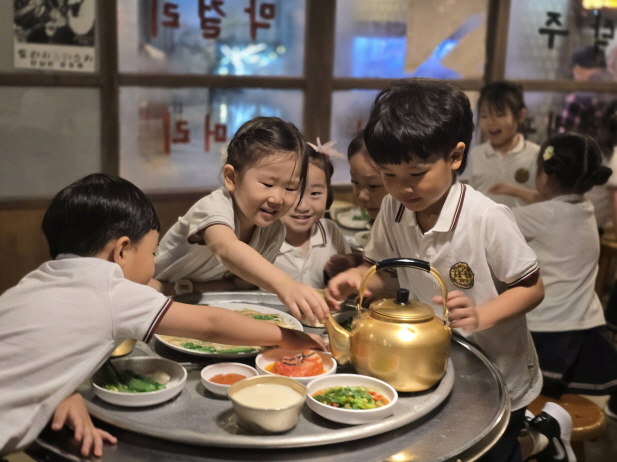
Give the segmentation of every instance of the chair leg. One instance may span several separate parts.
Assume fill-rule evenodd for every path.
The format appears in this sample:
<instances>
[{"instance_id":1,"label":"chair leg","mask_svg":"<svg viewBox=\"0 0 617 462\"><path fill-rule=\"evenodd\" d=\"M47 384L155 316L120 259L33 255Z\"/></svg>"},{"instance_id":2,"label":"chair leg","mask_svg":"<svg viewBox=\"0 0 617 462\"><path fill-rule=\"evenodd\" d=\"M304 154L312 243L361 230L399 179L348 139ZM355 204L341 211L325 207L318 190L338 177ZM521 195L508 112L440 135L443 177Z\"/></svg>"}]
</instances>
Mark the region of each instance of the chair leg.
<instances>
[{"instance_id":1,"label":"chair leg","mask_svg":"<svg viewBox=\"0 0 617 462\"><path fill-rule=\"evenodd\" d=\"M575 455L577 459L577 462L585 462L586 458L585 457L584 442L582 441L573 441L572 443L571 441L571 446Z\"/></svg>"}]
</instances>

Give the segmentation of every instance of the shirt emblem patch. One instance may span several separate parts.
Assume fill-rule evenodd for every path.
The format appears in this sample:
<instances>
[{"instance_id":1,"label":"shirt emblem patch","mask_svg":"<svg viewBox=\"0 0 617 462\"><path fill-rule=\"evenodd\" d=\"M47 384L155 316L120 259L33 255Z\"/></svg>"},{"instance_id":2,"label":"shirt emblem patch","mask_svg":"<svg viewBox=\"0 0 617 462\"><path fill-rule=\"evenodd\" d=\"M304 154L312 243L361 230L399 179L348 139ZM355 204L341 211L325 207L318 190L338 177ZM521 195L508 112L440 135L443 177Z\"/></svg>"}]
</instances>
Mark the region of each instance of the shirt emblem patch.
<instances>
[{"instance_id":1,"label":"shirt emblem patch","mask_svg":"<svg viewBox=\"0 0 617 462\"><path fill-rule=\"evenodd\" d=\"M468 264L464 262L460 262L453 265L450 270L450 278L453 283L459 288L468 289L474 286L474 274Z\"/></svg>"},{"instance_id":2,"label":"shirt emblem patch","mask_svg":"<svg viewBox=\"0 0 617 462\"><path fill-rule=\"evenodd\" d=\"M524 168L519 168L515 173L515 180L519 183L524 183L528 181L530 177L530 175L529 170L528 170Z\"/></svg>"}]
</instances>

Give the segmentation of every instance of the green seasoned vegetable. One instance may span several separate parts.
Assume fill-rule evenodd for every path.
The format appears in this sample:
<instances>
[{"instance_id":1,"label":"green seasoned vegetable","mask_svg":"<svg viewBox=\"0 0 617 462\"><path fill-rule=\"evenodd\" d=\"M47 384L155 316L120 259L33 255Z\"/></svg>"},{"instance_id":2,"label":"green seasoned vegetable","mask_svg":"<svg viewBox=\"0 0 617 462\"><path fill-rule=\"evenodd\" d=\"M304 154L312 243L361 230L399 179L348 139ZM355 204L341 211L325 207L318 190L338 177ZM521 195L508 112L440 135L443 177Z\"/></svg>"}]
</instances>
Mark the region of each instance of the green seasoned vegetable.
<instances>
[{"instance_id":1,"label":"green seasoned vegetable","mask_svg":"<svg viewBox=\"0 0 617 462\"><path fill-rule=\"evenodd\" d=\"M99 370L96 374L96 378L95 383L105 389L117 392L136 393L156 391L167 387L147 377L142 376L130 370L121 371L117 369L109 359L108 359Z\"/></svg>"},{"instance_id":2,"label":"green seasoned vegetable","mask_svg":"<svg viewBox=\"0 0 617 462\"><path fill-rule=\"evenodd\" d=\"M351 331L352 329L352 325L354 318L350 318L340 324L341 326L342 327L348 331Z\"/></svg>"},{"instance_id":3,"label":"green seasoned vegetable","mask_svg":"<svg viewBox=\"0 0 617 462\"><path fill-rule=\"evenodd\" d=\"M264 314L262 315L253 315L252 318L259 320L269 321L271 320L278 321L282 321L282 320L279 315L275 314Z\"/></svg>"},{"instance_id":4,"label":"green seasoned vegetable","mask_svg":"<svg viewBox=\"0 0 617 462\"><path fill-rule=\"evenodd\" d=\"M312 397L322 403L331 406L339 408L359 410L366 409L373 409L390 403L382 394L363 386L346 386L342 387L334 387L321 390Z\"/></svg>"},{"instance_id":5,"label":"green seasoned vegetable","mask_svg":"<svg viewBox=\"0 0 617 462\"><path fill-rule=\"evenodd\" d=\"M362 211L358 214L356 214L352 216L352 220L359 221L370 221L371 218L367 210L366 209L362 209Z\"/></svg>"},{"instance_id":6,"label":"green seasoned vegetable","mask_svg":"<svg viewBox=\"0 0 617 462\"><path fill-rule=\"evenodd\" d=\"M181 344L182 347L188 349L201 352L208 353L228 354L243 353L249 353L257 351L254 347L238 347L226 349L218 349L212 346L206 346L195 344L191 342L186 342Z\"/></svg>"}]
</instances>

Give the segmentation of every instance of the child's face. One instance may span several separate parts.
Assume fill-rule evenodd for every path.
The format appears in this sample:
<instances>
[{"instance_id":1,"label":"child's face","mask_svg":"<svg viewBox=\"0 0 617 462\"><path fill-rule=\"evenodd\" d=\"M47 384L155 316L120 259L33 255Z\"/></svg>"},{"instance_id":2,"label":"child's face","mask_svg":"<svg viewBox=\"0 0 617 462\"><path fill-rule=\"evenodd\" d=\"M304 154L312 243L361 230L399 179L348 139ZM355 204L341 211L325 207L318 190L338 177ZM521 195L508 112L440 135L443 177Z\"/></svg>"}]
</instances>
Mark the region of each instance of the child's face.
<instances>
[{"instance_id":1,"label":"child's face","mask_svg":"<svg viewBox=\"0 0 617 462\"><path fill-rule=\"evenodd\" d=\"M506 107L502 112L493 107L490 107L487 102L483 102L480 107L480 127L482 131L488 138L493 147L497 148L507 146L511 144L517 134L519 125L525 120L526 114L526 109L521 110L519 116L515 116L511 110Z\"/></svg>"},{"instance_id":2,"label":"child's face","mask_svg":"<svg viewBox=\"0 0 617 462\"><path fill-rule=\"evenodd\" d=\"M366 154L361 152L356 154L349 160L350 166L350 171L354 197L361 206L366 209L372 219L375 219L380 209L382 200L387 194L380 171L366 158Z\"/></svg>"},{"instance_id":3,"label":"child's face","mask_svg":"<svg viewBox=\"0 0 617 462\"><path fill-rule=\"evenodd\" d=\"M245 169L243 173L238 173L229 164L224 167L225 184L228 190L232 193L239 215L241 226L246 227L258 226L263 227L269 226L290 210L297 200L299 192L300 178L300 167L295 153L282 153L261 158L253 165Z\"/></svg>"},{"instance_id":4,"label":"child's face","mask_svg":"<svg viewBox=\"0 0 617 462\"><path fill-rule=\"evenodd\" d=\"M142 238L142 240L134 244L129 244L123 251L123 261L122 270L125 278L137 283L146 284L150 281L154 274L154 253L158 245L159 235L159 231L152 230Z\"/></svg>"},{"instance_id":5,"label":"child's face","mask_svg":"<svg viewBox=\"0 0 617 462\"><path fill-rule=\"evenodd\" d=\"M453 182L453 172L460 167L465 147L464 143L459 142L457 146L449 155L447 159L435 155L428 159L413 158L410 162L397 165L387 164L381 166L382 177L387 192L400 202L408 209L414 212L425 212L433 214L439 214L447 193Z\"/></svg>"},{"instance_id":6,"label":"child's face","mask_svg":"<svg viewBox=\"0 0 617 462\"><path fill-rule=\"evenodd\" d=\"M324 171L316 165L310 163L308 173L306 190L300 203L295 209L292 208L282 219L288 231L298 234L305 233L309 234L312 225L322 218L326 208L327 194L326 176Z\"/></svg>"}]
</instances>

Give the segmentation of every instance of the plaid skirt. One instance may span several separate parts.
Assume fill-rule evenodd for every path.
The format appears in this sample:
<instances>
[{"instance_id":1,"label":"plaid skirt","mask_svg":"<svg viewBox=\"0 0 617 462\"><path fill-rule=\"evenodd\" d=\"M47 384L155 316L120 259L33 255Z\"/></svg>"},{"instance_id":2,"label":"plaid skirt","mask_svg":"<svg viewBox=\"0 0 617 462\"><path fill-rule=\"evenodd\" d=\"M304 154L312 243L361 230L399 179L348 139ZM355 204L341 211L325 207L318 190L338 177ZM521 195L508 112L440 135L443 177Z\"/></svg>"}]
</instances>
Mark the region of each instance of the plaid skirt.
<instances>
[{"instance_id":1,"label":"plaid skirt","mask_svg":"<svg viewBox=\"0 0 617 462\"><path fill-rule=\"evenodd\" d=\"M531 332L537 352L545 386L553 395L568 393L594 395L607 395L617 392L617 348L612 343L606 326L600 326L595 328L575 331L553 332Z\"/></svg>"}]
</instances>

